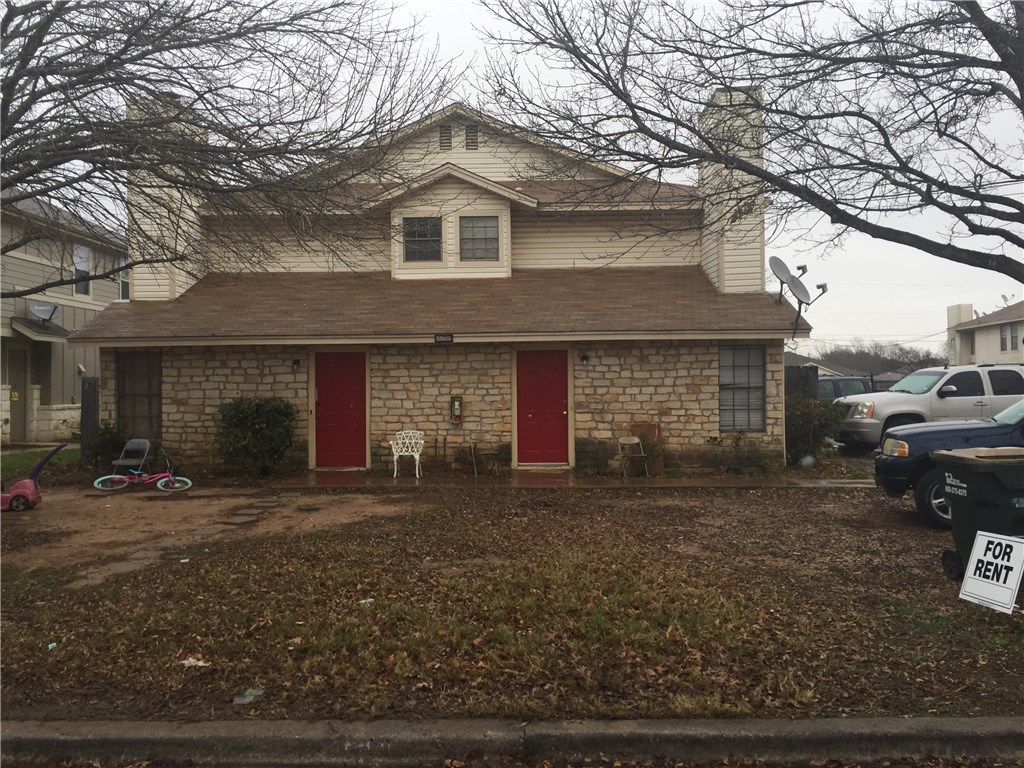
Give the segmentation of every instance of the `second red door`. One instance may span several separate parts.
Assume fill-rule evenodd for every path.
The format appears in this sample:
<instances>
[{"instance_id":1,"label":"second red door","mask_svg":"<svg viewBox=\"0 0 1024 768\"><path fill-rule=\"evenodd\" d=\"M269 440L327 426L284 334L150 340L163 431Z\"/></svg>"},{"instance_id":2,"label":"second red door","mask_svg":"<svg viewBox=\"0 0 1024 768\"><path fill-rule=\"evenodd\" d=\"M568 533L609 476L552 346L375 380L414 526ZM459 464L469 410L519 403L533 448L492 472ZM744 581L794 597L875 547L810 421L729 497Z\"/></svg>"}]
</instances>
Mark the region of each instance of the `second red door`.
<instances>
[{"instance_id":1,"label":"second red door","mask_svg":"<svg viewBox=\"0 0 1024 768\"><path fill-rule=\"evenodd\" d=\"M563 350L525 350L517 352L517 425L518 463L568 464L568 378L567 353Z\"/></svg>"}]
</instances>

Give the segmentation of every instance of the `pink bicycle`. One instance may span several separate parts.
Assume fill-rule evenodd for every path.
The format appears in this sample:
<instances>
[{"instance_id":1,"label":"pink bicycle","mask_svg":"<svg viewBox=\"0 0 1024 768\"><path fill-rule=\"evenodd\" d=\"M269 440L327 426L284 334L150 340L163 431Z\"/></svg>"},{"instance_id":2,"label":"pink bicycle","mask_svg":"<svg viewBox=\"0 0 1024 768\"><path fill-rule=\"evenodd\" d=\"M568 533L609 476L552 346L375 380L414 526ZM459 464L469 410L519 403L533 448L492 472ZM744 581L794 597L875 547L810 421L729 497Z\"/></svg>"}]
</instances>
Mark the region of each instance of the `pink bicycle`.
<instances>
[{"instance_id":1,"label":"pink bicycle","mask_svg":"<svg viewBox=\"0 0 1024 768\"><path fill-rule=\"evenodd\" d=\"M154 473L149 473L136 470L129 470L129 474L111 474L96 479L93 484L95 488L104 491L112 491L121 490L133 485L146 485L155 484L158 489L168 492L184 491L191 488L193 484L187 477L173 475L173 469L168 462L165 471Z\"/></svg>"}]
</instances>

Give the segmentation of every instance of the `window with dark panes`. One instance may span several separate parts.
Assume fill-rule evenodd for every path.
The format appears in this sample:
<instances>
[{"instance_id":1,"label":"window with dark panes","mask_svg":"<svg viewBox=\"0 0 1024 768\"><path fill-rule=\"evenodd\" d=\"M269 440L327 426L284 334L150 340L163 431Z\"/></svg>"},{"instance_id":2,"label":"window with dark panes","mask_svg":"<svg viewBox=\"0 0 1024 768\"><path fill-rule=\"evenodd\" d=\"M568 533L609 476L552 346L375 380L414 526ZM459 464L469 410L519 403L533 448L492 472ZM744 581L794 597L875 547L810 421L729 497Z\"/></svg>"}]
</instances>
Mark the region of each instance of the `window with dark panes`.
<instances>
[{"instance_id":1,"label":"window with dark panes","mask_svg":"<svg viewBox=\"0 0 1024 768\"><path fill-rule=\"evenodd\" d=\"M1014 351L1018 349L1019 344L1018 329L1018 323L1010 323L1010 349Z\"/></svg>"},{"instance_id":2,"label":"window with dark panes","mask_svg":"<svg viewBox=\"0 0 1024 768\"><path fill-rule=\"evenodd\" d=\"M88 246L82 245L75 245L73 250L74 274L76 280L83 280L74 284L74 293L80 295L90 295L91 283L87 279L91 273L92 263L92 251Z\"/></svg>"},{"instance_id":3,"label":"window with dark panes","mask_svg":"<svg viewBox=\"0 0 1024 768\"><path fill-rule=\"evenodd\" d=\"M999 326L1000 346L1000 351L1008 351L1008 346L1009 324L1002 324Z\"/></svg>"},{"instance_id":4,"label":"window with dark panes","mask_svg":"<svg viewBox=\"0 0 1024 768\"><path fill-rule=\"evenodd\" d=\"M719 368L719 393L720 431L726 432L745 431L765 431L765 352L763 347L721 347L720 351Z\"/></svg>"},{"instance_id":5,"label":"window with dark panes","mask_svg":"<svg viewBox=\"0 0 1024 768\"><path fill-rule=\"evenodd\" d=\"M116 357L117 374L116 389L118 425L126 439L134 437L156 440L160 438L162 429L162 356L160 351L119 351Z\"/></svg>"},{"instance_id":6,"label":"window with dark panes","mask_svg":"<svg viewBox=\"0 0 1024 768\"><path fill-rule=\"evenodd\" d=\"M465 216L460 218L460 259L464 261L499 261L499 220L497 216Z\"/></svg>"},{"instance_id":7,"label":"window with dark panes","mask_svg":"<svg viewBox=\"0 0 1024 768\"><path fill-rule=\"evenodd\" d=\"M994 395L1024 395L1024 377L1019 372L1011 370L993 370L987 372L992 390Z\"/></svg>"},{"instance_id":8,"label":"window with dark panes","mask_svg":"<svg viewBox=\"0 0 1024 768\"><path fill-rule=\"evenodd\" d=\"M406 262L422 262L441 261L441 236L442 228L441 217L407 217L403 219L404 241L404 257Z\"/></svg>"},{"instance_id":9,"label":"window with dark panes","mask_svg":"<svg viewBox=\"0 0 1024 768\"><path fill-rule=\"evenodd\" d=\"M955 374L942 384L940 389L950 385L955 386L957 390L955 394L945 395L948 397L957 397L980 396L984 395L984 391L982 379L980 373L976 371L966 371Z\"/></svg>"}]
</instances>

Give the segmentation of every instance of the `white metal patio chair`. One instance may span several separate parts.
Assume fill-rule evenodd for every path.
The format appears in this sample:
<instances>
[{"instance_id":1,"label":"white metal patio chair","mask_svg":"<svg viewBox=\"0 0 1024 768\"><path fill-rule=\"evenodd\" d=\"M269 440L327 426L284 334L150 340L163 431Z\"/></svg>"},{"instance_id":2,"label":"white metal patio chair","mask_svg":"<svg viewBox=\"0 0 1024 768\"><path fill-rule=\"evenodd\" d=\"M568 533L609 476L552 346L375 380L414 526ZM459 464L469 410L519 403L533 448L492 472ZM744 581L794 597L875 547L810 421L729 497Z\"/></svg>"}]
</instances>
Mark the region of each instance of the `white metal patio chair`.
<instances>
[{"instance_id":1,"label":"white metal patio chair","mask_svg":"<svg viewBox=\"0 0 1024 768\"><path fill-rule=\"evenodd\" d=\"M420 478L420 458L424 445L424 432L415 430L406 430L397 432L395 440L390 441L391 448L393 453L394 471L394 478L398 475L399 460L400 456L413 456L415 460L416 477Z\"/></svg>"}]
</instances>

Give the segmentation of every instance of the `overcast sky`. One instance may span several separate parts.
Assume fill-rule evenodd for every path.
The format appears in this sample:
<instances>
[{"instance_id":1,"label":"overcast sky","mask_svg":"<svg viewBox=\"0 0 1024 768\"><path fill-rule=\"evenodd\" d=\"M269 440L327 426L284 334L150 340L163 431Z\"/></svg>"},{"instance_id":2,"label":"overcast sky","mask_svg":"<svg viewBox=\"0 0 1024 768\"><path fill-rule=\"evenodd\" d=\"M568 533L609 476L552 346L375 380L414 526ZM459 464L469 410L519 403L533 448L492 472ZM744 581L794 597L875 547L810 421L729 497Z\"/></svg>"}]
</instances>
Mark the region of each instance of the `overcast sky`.
<instances>
[{"instance_id":1,"label":"overcast sky","mask_svg":"<svg viewBox=\"0 0 1024 768\"><path fill-rule=\"evenodd\" d=\"M1024 300L1024 286L1004 276L984 270L968 268L909 249L855 234L845 243L843 249L824 258L769 246L768 255L781 257L795 273L798 263L809 267L803 280L816 296L818 292L811 287L825 281L829 292L807 309L805 317L814 326L810 342L800 342L799 351L809 355L818 344L847 344L858 340L901 343L942 353L946 337L946 306L965 302L983 314L1004 307L1002 296L1012 297L1011 303ZM407 0L402 11L422 17L421 27L429 42L439 41L444 58L460 55L465 64L474 62L482 69L484 62L480 35L473 28L491 25L488 14L473 0Z\"/></svg>"}]
</instances>

